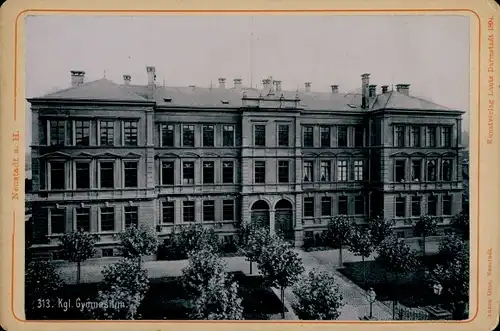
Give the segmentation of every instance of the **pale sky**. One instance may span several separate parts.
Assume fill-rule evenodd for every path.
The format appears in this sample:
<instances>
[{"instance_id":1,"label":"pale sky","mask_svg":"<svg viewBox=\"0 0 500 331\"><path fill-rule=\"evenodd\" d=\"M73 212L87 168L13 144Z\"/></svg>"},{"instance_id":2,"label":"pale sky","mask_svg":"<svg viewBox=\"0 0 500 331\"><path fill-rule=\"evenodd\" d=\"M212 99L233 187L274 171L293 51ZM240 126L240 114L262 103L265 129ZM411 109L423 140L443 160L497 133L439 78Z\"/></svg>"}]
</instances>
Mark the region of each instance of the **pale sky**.
<instances>
[{"instance_id":1,"label":"pale sky","mask_svg":"<svg viewBox=\"0 0 500 331\"><path fill-rule=\"evenodd\" d=\"M123 74L131 74L133 84L147 83L146 65L156 66L157 83L173 86L209 86L211 81L216 84L219 77L227 78L226 86L232 86L234 78L243 78L243 85L261 85L261 80L268 76L281 80L283 90L303 89L306 81L312 82L312 91L329 91L331 84L339 84L339 92L352 92L361 87L361 73L371 73L370 83L380 85L410 84L410 94L424 98L445 106L468 111L469 105L469 18L464 16L296 16L235 16L105 16L46 15L28 17L26 21L27 97L36 97L70 85L70 70L82 70L86 72L86 81L101 79L106 73L106 78L121 84Z\"/></svg>"}]
</instances>

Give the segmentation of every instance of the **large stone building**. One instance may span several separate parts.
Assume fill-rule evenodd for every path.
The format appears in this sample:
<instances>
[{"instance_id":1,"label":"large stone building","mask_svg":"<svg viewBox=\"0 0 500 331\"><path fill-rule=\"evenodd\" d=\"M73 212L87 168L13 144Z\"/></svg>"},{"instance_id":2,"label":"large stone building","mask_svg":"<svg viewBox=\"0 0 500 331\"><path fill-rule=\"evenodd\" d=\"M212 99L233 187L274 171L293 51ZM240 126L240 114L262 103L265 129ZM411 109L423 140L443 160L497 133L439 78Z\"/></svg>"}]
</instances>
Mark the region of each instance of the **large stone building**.
<instances>
[{"instance_id":1,"label":"large stone building","mask_svg":"<svg viewBox=\"0 0 500 331\"><path fill-rule=\"evenodd\" d=\"M199 222L214 228L224 240L232 240L240 222L261 222L269 225L271 230L281 229L287 238L300 245L304 239L324 230L330 218L339 214L349 215L357 223L367 222L373 215L380 214L393 222L400 237L413 238L411 222L425 214L436 216L443 229L452 216L462 210L461 125L463 111L450 109L411 95L408 84L398 84L394 90L383 85L379 94L368 73L361 76L359 93L339 93L339 85L331 85L331 92L314 92L309 82L299 91L283 91L279 80L263 79L261 88L245 88L240 79L234 79L234 86L227 86L223 77L215 87L167 87L156 84L155 67L147 67L148 85L132 85L130 75L124 75L124 82L119 84L103 79L84 83L84 71L71 71L72 87L30 100L32 110L33 250L47 254L57 246L57 238L61 233L79 228L98 234L99 256L112 256L118 233L131 224L143 223L154 227L161 237L190 222Z\"/></svg>"}]
</instances>

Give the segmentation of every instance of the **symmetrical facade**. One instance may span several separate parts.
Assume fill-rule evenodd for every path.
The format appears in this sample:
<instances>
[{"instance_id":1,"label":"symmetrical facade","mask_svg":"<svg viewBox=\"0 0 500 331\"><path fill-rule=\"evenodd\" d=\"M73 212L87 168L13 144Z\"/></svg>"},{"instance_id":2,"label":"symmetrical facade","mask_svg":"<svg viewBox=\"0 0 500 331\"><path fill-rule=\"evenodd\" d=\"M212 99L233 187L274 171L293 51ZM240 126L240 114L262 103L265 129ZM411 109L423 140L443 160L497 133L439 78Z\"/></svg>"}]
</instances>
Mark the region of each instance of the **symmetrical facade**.
<instances>
[{"instance_id":1,"label":"symmetrical facade","mask_svg":"<svg viewBox=\"0 0 500 331\"><path fill-rule=\"evenodd\" d=\"M166 236L184 224L198 222L214 228L224 240L232 240L240 222L260 222L270 226L271 231L280 230L299 246L305 238L325 229L329 219L338 214L348 215L361 224L378 213L393 221L400 237L412 237L411 221L425 214L436 216L443 227L462 207L462 178L461 111L451 109L411 96L408 84L398 84L395 91L383 85L381 93L369 81L369 74L362 75L360 93L339 93L338 85L331 85L331 92L313 92L308 82L303 91L282 91L280 81L264 78L262 88L244 88L241 79L234 79L234 86L226 87L226 80L220 77L218 86L207 88L158 86L155 81L155 67L147 67L148 86L132 85L130 75L124 75L124 83L117 84L105 79L84 83L84 72L72 70L72 88L29 100L32 110L33 250L47 254L56 247L59 234L79 228L99 235L99 256L112 256L118 233L131 224L143 223L156 228L159 236Z\"/></svg>"}]
</instances>

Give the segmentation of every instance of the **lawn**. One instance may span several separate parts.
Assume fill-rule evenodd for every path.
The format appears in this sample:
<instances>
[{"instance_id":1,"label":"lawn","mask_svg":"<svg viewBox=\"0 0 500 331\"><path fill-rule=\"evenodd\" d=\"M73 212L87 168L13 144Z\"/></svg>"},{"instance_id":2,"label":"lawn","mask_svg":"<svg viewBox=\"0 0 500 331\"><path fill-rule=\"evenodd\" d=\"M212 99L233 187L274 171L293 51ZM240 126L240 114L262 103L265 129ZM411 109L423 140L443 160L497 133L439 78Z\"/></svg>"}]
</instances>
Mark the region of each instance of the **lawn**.
<instances>
[{"instance_id":1,"label":"lawn","mask_svg":"<svg viewBox=\"0 0 500 331\"><path fill-rule=\"evenodd\" d=\"M139 308L138 319L157 320L187 320L189 315L191 299L183 288L180 277L164 277L150 280L150 288ZM51 302L51 307L34 309L31 313L27 312L27 319L40 319L77 320L92 319L92 317L78 309L76 305L77 299L81 302L95 300L100 283L91 283L76 285L65 285L61 291L59 299ZM259 276L247 276L240 272L233 272L234 280L238 281L240 288L240 295L243 300L244 314L245 319L261 320L268 319L271 315L281 313L281 302L271 289L263 285L263 279ZM66 310L63 304L70 301L74 307Z\"/></svg>"}]
</instances>

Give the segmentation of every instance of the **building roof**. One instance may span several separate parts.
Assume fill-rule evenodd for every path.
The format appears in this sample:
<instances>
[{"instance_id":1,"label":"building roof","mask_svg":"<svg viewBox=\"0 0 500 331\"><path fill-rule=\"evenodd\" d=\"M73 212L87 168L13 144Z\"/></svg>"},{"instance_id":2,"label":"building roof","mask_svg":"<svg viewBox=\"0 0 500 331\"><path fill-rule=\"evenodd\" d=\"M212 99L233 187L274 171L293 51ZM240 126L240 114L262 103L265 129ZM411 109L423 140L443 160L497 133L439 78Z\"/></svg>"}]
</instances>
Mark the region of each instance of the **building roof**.
<instances>
[{"instance_id":1,"label":"building roof","mask_svg":"<svg viewBox=\"0 0 500 331\"><path fill-rule=\"evenodd\" d=\"M246 96L250 98L264 97L292 99L299 98L301 108L313 110L352 111L362 111L361 103L362 99L360 92L348 93L289 91L275 91L272 95L261 89L245 87L238 88L200 87L191 86L187 87L167 87L155 85L153 98L149 100L150 88L146 85L130 85L117 84L105 78L104 78L77 86L51 93L35 99L42 100L84 100L107 101L138 102L154 101L158 106L183 107L198 107L233 108L242 106L242 97ZM413 110L431 110L446 111L451 109L420 98L394 91L378 94L371 104L370 110L392 109Z\"/></svg>"}]
</instances>

